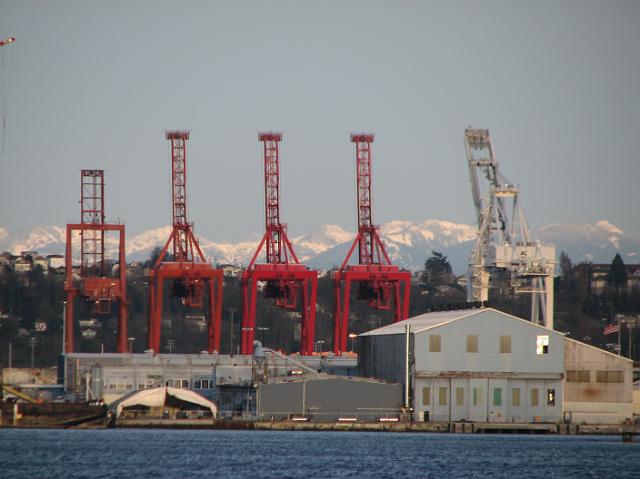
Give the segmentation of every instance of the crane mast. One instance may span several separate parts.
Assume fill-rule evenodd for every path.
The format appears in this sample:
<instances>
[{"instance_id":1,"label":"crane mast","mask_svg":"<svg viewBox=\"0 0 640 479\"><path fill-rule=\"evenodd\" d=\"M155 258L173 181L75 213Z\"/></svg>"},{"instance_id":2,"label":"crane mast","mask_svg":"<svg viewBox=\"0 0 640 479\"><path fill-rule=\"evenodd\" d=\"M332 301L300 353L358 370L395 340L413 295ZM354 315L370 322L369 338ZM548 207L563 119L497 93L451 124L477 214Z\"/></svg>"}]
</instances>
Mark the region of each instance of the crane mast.
<instances>
[{"instance_id":1,"label":"crane mast","mask_svg":"<svg viewBox=\"0 0 640 479\"><path fill-rule=\"evenodd\" d=\"M312 355L315 332L316 304L317 296L317 271L311 270L300 262L287 235L286 226L280 219L280 177L279 144L282 139L282 133L264 132L258 135L258 140L263 143L265 227L265 232L247 268L243 271L241 280L242 298L242 335L241 350L242 354L252 354L256 325L257 286L259 282L265 282L264 296L273 299L277 307L292 310L298 309L301 297L300 353ZM256 263L263 249L265 250L265 263Z\"/></svg>"},{"instance_id":2,"label":"crane mast","mask_svg":"<svg viewBox=\"0 0 640 479\"><path fill-rule=\"evenodd\" d=\"M357 295L358 299L366 300L369 307L376 310L393 310L393 317L394 323L408 317L410 284L410 272L401 270L392 264L378 230L372 219L372 171L371 146L375 135L360 133L351 135L350 139L356 148L356 203L358 219L358 232L339 270L333 272L335 306L334 315L334 354L346 352L349 322L351 285L356 282L358 286ZM358 265L348 264L357 245L358 251Z\"/></svg>"},{"instance_id":3,"label":"crane mast","mask_svg":"<svg viewBox=\"0 0 640 479\"><path fill-rule=\"evenodd\" d=\"M190 135L189 131L173 130L165 132L165 138L170 141L171 160L172 231L149 275L149 317L148 340L149 348L156 354L160 352L164 283L167 279L172 281L171 295L180 299L183 305L189 308L205 308L205 299L208 316L208 335L207 350L209 354L220 350L221 315L223 288L223 271L214 267L206 260L193 231L193 223L188 222L187 209L186 143ZM170 248L173 255L168 255Z\"/></svg>"},{"instance_id":4,"label":"crane mast","mask_svg":"<svg viewBox=\"0 0 640 479\"><path fill-rule=\"evenodd\" d=\"M488 130L467 128L464 139L478 230L476 243L470 257L467 273L467 302L488 302L490 288L507 285L517 294L531 294L531 321L553 329L553 276L555 265L555 248L533 240L519 201L519 188L508 182L499 169Z\"/></svg>"},{"instance_id":5,"label":"crane mast","mask_svg":"<svg viewBox=\"0 0 640 479\"><path fill-rule=\"evenodd\" d=\"M66 231L65 280L64 284L65 298L64 352L75 352L74 310L75 299L79 297L85 301L96 315L109 315L114 302L118 302L117 352L122 353L127 351L128 307L126 287L125 228L123 224L107 223L105 219L105 193L104 170L92 169L85 169L81 171L80 192L80 204L81 210L80 223L68 223ZM113 275L107 266L105 248L105 237L107 233L118 234L118 273ZM80 254L78 271L74 270L73 239L80 237Z\"/></svg>"}]
</instances>

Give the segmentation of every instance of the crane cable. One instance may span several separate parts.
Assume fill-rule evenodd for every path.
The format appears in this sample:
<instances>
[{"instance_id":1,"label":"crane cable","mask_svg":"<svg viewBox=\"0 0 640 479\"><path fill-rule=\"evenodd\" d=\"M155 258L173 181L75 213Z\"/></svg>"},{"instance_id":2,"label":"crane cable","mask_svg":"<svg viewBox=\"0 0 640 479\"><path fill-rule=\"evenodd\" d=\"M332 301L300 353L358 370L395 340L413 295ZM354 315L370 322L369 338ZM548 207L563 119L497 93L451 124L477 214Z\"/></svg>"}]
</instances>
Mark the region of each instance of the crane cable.
<instances>
[{"instance_id":1,"label":"crane cable","mask_svg":"<svg viewBox=\"0 0 640 479\"><path fill-rule=\"evenodd\" d=\"M11 37L0 41L0 113L2 124L1 153L5 154L6 129L8 110L8 105L11 75L11 71L10 67L13 59L13 48L3 48L15 42L15 38Z\"/></svg>"}]
</instances>

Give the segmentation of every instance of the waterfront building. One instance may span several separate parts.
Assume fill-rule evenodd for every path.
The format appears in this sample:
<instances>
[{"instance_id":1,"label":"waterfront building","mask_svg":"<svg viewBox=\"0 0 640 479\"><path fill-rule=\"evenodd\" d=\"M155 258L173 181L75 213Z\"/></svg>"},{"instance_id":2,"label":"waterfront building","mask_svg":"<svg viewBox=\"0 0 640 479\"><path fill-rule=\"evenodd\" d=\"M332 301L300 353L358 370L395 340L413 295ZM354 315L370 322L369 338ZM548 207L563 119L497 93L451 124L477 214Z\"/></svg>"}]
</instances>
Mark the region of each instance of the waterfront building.
<instances>
[{"instance_id":1,"label":"waterfront building","mask_svg":"<svg viewBox=\"0 0 640 479\"><path fill-rule=\"evenodd\" d=\"M359 339L360 354L359 367L361 375L409 385L408 392L415 419L433 421L468 421L505 423L556 422L565 421L599 423L619 423L631 416L632 400L632 361L567 338L563 334L491 308L427 313L362 334Z\"/></svg>"}]
</instances>

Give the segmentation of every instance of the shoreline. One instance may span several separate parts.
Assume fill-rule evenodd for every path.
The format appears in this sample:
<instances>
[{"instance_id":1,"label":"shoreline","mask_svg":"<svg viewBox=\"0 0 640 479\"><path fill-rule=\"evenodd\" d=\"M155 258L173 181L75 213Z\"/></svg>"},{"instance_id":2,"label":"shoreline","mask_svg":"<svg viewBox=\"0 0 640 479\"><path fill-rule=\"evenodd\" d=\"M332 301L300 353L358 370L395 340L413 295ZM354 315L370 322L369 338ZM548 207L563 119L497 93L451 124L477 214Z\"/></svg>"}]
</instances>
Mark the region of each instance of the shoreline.
<instances>
[{"instance_id":1,"label":"shoreline","mask_svg":"<svg viewBox=\"0 0 640 479\"><path fill-rule=\"evenodd\" d=\"M636 436L640 436L640 425L617 425L533 423L529 424L507 423L474 423L470 422L450 423L399 422L395 423L365 422L348 423L322 422L264 421L219 421L213 422L198 420L124 420L113 426L107 426L103 420L74 425L39 424L35 422L23 425L2 425L0 429L63 429L86 430L127 429L169 429L192 430L244 430L265 431L370 432L392 432L456 434L513 434L578 435L599 435L622 436L632 440Z\"/></svg>"}]
</instances>

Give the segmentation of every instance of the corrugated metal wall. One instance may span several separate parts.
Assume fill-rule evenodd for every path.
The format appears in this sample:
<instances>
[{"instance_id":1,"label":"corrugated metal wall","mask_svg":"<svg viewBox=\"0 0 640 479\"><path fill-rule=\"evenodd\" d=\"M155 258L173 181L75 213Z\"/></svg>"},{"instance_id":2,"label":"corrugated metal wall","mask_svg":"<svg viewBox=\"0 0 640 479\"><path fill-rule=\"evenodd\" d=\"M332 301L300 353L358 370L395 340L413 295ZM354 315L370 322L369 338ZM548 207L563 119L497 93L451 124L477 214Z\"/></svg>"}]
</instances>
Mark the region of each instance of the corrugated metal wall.
<instances>
[{"instance_id":1,"label":"corrugated metal wall","mask_svg":"<svg viewBox=\"0 0 640 479\"><path fill-rule=\"evenodd\" d=\"M314 421L336 421L341 417L355 417L359 420L376 421L381 417L393 417L399 415L402 404L402 386L398 384L388 384L370 381L352 380L344 378L333 378L331 379L311 379L292 382L265 384L260 386L258 392L258 416L262 419L283 419L294 416L305 416Z\"/></svg>"}]
</instances>

